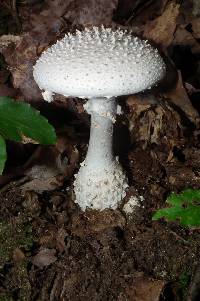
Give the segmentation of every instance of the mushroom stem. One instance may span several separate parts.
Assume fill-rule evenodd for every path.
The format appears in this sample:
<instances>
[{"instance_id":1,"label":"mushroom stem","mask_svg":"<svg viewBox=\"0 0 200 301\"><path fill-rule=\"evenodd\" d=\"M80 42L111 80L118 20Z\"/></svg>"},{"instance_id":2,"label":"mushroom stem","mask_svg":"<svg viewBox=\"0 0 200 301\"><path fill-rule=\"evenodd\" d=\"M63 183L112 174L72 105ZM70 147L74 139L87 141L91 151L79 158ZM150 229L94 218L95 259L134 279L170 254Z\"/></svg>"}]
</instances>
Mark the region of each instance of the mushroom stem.
<instances>
[{"instance_id":1,"label":"mushroom stem","mask_svg":"<svg viewBox=\"0 0 200 301\"><path fill-rule=\"evenodd\" d=\"M117 112L117 106L115 98L92 98L86 103L85 108L88 113L91 114L91 127L88 151L85 161L83 162L74 182L74 188L76 196L76 202L78 203L82 210L89 208L101 210L108 208L116 209L126 193L125 190L128 185L126 176L121 167L117 159L113 154L112 146L113 128Z\"/></svg>"},{"instance_id":2,"label":"mushroom stem","mask_svg":"<svg viewBox=\"0 0 200 301\"><path fill-rule=\"evenodd\" d=\"M113 135L113 124L115 121L117 110L117 106L115 98L108 99L104 98L100 99L98 98L94 98L89 100L85 106L85 108L90 115L91 113L91 121L90 138L88 150L87 155L85 160L85 164L89 165L93 165L94 168L98 168L104 166L109 166L115 159L113 155L113 149L112 145Z\"/></svg>"}]
</instances>

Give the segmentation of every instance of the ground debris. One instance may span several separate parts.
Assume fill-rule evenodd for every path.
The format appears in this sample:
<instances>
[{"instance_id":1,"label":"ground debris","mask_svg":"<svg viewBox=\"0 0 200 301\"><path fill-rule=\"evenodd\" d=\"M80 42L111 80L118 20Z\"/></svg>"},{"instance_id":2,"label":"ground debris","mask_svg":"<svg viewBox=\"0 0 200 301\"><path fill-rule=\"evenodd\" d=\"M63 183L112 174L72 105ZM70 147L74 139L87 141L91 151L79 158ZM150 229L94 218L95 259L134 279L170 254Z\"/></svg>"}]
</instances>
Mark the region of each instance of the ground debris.
<instances>
[{"instance_id":1,"label":"ground debris","mask_svg":"<svg viewBox=\"0 0 200 301\"><path fill-rule=\"evenodd\" d=\"M55 249L51 249L43 248L32 258L32 263L39 268L42 268L48 266L53 263L57 260L57 257L55 255L56 251Z\"/></svg>"},{"instance_id":2,"label":"ground debris","mask_svg":"<svg viewBox=\"0 0 200 301\"><path fill-rule=\"evenodd\" d=\"M141 272L141 275L135 276L132 282L132 286L131 284L127 285L126 292L126 298L128 298L128 300L141 301L159 301L163 290L164 288L165 282L161 280L149 279L144 277ZM124 295L121 299L121 297L118 298L119 301L123 301L124 299Z\"/></svg>"}]
</instances>

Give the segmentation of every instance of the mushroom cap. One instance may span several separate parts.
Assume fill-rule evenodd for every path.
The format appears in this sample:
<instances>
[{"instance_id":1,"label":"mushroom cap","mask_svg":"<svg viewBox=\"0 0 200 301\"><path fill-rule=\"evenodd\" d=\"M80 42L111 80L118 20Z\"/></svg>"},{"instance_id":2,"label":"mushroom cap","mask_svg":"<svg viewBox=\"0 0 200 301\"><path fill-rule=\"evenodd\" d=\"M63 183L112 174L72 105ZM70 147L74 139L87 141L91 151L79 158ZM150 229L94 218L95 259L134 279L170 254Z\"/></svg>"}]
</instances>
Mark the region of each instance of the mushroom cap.
<instances>
[{"instance_id":1,"label":"mushroom cap","mask_svg":"<svg viewBox=\"0 0 200 301\"><path fill-rule=\"evenodd\" d=\"M48 93L58 93L67 96L81 97L85 98L98 97L108 97L133 94L149 88L164 77L166 70L163 60L159 54L157 49L153 48L146 40L141 40L125 30L114 30L102 27L94 27L90 29L86 28L83 32L77 31L75 35L69 34L42 53L41 57L37 61L34 67L33 75L35 80L40 88Z\"/></svg>"}]
</instances>

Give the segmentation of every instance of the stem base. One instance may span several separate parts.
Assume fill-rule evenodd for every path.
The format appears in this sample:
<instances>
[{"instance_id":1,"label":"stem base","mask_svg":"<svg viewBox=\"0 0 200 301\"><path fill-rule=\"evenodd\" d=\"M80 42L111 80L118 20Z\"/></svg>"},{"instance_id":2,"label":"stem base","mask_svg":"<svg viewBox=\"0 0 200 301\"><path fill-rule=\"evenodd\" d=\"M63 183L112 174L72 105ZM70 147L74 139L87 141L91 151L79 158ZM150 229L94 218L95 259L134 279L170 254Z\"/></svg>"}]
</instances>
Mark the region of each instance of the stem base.
<instances>
[{"instance_id":1,"label":"stem base","mask_svg":"<svg viewBox=\"0 0 200 301\"><path fill-rule=\"evenodd\" d=\"M87 208L99 210L102 210L107 208L116 209L121 201L125 196L126 193L125 190L128 186L127 179L116 157L111 165L96 169L89 165L83 163L76 177L74 184L74 189L76 197L76 202L84 212Z\"/></svg>"}]
</instances>

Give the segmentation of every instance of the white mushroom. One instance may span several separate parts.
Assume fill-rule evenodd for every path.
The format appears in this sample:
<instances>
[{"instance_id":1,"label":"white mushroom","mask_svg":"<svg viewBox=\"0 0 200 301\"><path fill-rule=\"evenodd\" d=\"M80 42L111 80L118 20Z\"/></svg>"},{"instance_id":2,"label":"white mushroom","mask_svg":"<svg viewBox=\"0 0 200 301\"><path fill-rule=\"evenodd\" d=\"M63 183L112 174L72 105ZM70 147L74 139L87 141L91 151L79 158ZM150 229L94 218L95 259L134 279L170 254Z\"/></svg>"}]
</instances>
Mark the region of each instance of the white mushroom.
<instances>
[{"instance_id":1,"label":"white mushroom","mask_svg":"<svg viewBox=\"0 0 200 301\"><path fill-rule=\"evenodd\" d=\"M115 122L117 111L116 96L132 94L142 91L149 88L163 78L165 74L165 65L157 50L145 41L133 36L126 31L94 27L81 32L77 31L75 35L69 34L45 51L38 60L35 65L33 75L40 89L44 90L43 94L49 102L52 98L53 93L56 93L89 99L85 106L86 111L91 115L91 127L88 151L85 161L83 162L74 182L74 188L76 197L76 201L83 210L90 208L102 210L106 208L116 209L119 204L125 195L125 191L128 185L126 176L112 150L112 143L113 123Z\"/></svg>"}]
</instances>

